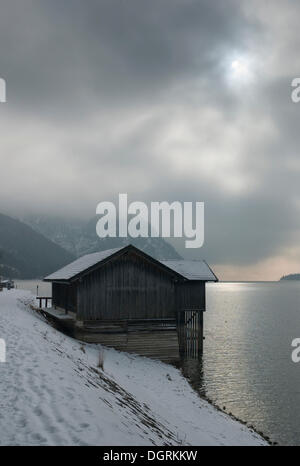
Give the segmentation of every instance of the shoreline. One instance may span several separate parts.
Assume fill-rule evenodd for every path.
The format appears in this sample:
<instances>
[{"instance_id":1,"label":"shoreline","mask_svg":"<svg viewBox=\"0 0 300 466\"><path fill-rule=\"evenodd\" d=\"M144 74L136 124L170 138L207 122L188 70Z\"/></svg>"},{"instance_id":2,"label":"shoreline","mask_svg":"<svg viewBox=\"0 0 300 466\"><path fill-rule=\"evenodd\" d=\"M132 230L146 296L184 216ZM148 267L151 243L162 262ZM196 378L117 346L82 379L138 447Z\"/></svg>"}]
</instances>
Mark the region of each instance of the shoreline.
<instances>
[{"instance_id":1,"label":"shoreline","mask_svg":"<svg viewBox=\"0 0 300 466\"><path fill-rule=\"evenodd\" d=\"M279 446L279 443L275 441L272 441L270 437L257 429L253 425L248 423L248 422L241 419L236 416L231 412L227 412L226 409L222 409L221 407L205 394L201 394L195 386L191 378L187 376L183 373L183 368L179 365L178 368L182 374L182 375L188 382L192 388L199 398L207 402L211 405L218 411L226 415L232 419L245 426L256 434L263 438L270 446Z\"/></svg>"}]
</instances>

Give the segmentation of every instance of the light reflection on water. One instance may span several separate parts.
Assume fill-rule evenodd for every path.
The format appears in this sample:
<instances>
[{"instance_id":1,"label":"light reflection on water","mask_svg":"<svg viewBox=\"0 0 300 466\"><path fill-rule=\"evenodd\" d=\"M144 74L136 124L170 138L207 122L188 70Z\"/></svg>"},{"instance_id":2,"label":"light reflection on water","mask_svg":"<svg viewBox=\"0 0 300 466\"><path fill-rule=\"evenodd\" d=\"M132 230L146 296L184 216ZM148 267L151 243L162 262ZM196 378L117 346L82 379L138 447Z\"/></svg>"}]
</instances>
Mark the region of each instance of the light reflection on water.
<instances>
[{"instance_id":1,"label":"light reflection on water","mask_svg":"<svg viewBox=\"0 0 300 466\"><path fill-rule=\"evenodd\" d=\"M280 444L300 444L300 363L296 364L291 361L291 342L293 338L300 337L300 282L280 282L276 283L220 283L207 285L207 311L204 317L205 333L203 362L199 366L200 374L194 374L195 384L199 386L199 391L203 392L217 404L244 421L248 422Z\"/></svg>"},{"instance_id":2,"label":"light reflection on water","mask_svg":"<svg viewBox=\"0 0 300 466\"><path fill-rule=\"evenodd\" d=\"M192 379L194 387L214 401L220 407L226 406L226 411L231 412L237 417L250 424L280 444L300 445L300 363L296 364L291 361L291 340L300 336L300 282L279 282L277 283L220 283L207 285L207 311L204 316L204 332L205 336L203 361L186 361L184 370ZM51 288L49 283L33 281L16 281L18 288L28 289L36 295L36 285L39 284L39 295L51 296Z\"/></svg>"}]
</instances>

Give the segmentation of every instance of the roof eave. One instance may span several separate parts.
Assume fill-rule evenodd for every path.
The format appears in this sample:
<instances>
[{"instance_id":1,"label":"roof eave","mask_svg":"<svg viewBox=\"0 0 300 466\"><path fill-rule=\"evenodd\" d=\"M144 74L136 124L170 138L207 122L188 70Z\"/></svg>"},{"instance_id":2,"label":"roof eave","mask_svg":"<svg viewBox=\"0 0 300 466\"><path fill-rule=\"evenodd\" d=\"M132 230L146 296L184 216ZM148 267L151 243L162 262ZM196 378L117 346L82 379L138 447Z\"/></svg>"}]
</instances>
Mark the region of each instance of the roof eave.
<instances>
[{"instance_id":1,"label":"roof eave","mask_svg":"<svg viewBox=\"0 0 300 466\"><path fill-rule=\"evenodd\" d=\"M130 244L125 246L109 256L84 270L71 277L67 279L58 279L44 278L43 281L47 282L70 283L74 282L80 279L86 275L103 266L108 262L119 256L123 255L125 253L130 250L132 250L143 257L162 270L173 276L178 278L182 280L188 279L183 275L167 266L158 260L134 246Z\"/></svg>"},{"instance_id":2,"label":"roof eave","mask_svg":"<svg viewBox=\"0 0 300 466\"><path fill-rule=\"evenodd\" d=\"M205 259L204 262L207 266L215 278L214 280L210 280L208 281L218 282L219 280L218 278L213 271L209 265L206 261Z\"/></svg>"},{"instance_id":3,"label":"roof eave","mask_svg":"<svg viewBox=\"0 0 300 466\"><path fill-rule=\"evenodd\" d=\"M46 282L50 282L65 283L69 283L70 281L70 279L58 279L52 278L54 279L49 278L45 278L41 281Z\"/></svg>"}]
</instances>

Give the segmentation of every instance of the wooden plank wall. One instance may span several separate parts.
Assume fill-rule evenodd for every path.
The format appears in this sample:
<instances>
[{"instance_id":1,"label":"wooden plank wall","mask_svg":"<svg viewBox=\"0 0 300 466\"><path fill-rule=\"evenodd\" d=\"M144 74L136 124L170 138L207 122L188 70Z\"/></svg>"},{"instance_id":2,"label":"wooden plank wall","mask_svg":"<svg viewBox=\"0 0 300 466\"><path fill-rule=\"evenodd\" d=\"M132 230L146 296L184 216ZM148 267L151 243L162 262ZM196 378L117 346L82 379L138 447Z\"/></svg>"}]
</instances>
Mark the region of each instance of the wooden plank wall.
<instances>
[{"instance_id":1,"label":"wooden plank wall","mask_svg":"<svg viewBox=\"0 0 300 466\"><path fill-rule=\"evenodd\" d=\"M201 281L188 281L184 282L180 282L176 283L176 305L177 311L185 310L193 310L191 309L200 310L198 309L205 310L205 282Z\"/></svg>"},{"instance_id":2,"label":"wooden plank wall","mask_svg":"<svg viewBox=\"0 0 300 466\"><path fill-rule=\"evenodd\" d=\"M77 306L77 286L78 285L74 284L52 283L52 305L66 310L67 311L76 312Z\"/></svg>"},{"instance_id":3,"label":"wooden plank wall","mask_svg":"<svg viewBox=\"0 0 300 466\"><path fill-rule=\"evenodd\" d=\"M127 321L83 322L83 327L76 327L75 334L76 338L89 343L100 343L106 346L131 353L133 353L167 362L175 362L179 360L179 348L177 328L175 319L166 321Z\"/></svg>"},{"instance_id":4,"label":"wooden plank wall","mask_svg":"<svg viewBox=\"0 0 300 466\"><path fill-rule=\"evenodd\" d=\"M113 320L126 319L145 319L175 317L175 290L173 277L142 258L130 252L83 277L78 287L78 310L77 319L82 320L94 320L109 319Z\"/></svg>"}]
</instances>

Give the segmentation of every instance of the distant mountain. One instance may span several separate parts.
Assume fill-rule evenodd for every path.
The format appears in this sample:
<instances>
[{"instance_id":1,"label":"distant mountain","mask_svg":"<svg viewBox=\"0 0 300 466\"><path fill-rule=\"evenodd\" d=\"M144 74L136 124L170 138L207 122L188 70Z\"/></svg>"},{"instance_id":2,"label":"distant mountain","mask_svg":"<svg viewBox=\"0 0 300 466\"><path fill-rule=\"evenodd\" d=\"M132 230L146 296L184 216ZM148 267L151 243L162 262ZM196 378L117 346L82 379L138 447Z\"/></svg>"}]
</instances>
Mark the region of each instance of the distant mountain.
<instances>
[{"instance_id":1,"label":"distant mountain","mask_svg":"<svg viewBox=\"0 0 300 466\"><path fill-rule=\"evenodd\" d=\"M286 281L293 280L300 280L300 273L296 273L298 274L291 274L284 276L280 278L280 281L283 281L288 280Z\"/></svg>"},{"instance_id":2,"label":"distant mountain","mask_svg":"<svg viewBox=\"0 0 300 466\"><path fill-rule=\"evenodd\" d=\"M36 231L68 251L73 255L77 257L82 255L82 251L87 249L86 242L83 233L86 224L87 223L79 219L67 219L59 217L39 215L41 216L30 215L20 219Z\"/></svg>"},{"instance_id":3,"label":"distant mountain","mask_svg":"<svg viewBox=\"0 0 300 466\"><path fill-rule=\"evenodd\" d=\"M134 245L150 255L159 259L180 259L181 257L171 245L162 238L105 238L100 238L97 236L96 229L97 218L96 217L87 222L80 220L68 220L56 217L36 216L26 216L23 220L35 230L67 250L74 255L78 257L89 253L122 246L130 243Z\"/></svg>"},{"instance_id":4,"label":"distant mountain","mask_svg":"<svg viewBox=\"0 0 300 466\"><path fill-rule=\"evenodd\" d=\"M74 260L74 256L69 252L59 246L35 231L30 227L20 221L0 213L0 275L9 278L36 278L43 277Z\"/></svg>"}]
</instances>

